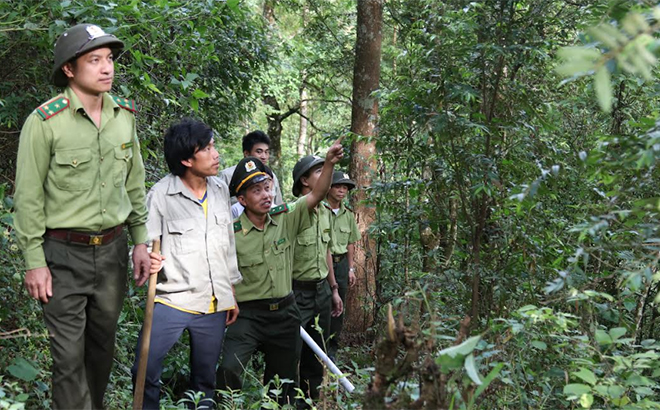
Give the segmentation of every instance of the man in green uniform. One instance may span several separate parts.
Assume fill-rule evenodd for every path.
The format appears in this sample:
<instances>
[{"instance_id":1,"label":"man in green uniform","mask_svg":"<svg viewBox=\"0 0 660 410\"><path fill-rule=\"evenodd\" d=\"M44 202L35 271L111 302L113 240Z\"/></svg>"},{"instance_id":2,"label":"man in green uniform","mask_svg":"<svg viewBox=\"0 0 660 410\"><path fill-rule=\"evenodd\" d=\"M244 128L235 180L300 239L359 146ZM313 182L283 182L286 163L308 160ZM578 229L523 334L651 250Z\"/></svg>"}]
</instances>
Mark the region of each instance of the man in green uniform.
<instances>
[{"instance_id":1,"label":"man in green uniform","mask_svg":"<svg viewBox=\"0 0 660 410\"><path fill-rule=\"evenodd\" d=\"M355 183L349 178L348 174L338 171L334 171L332 185L327 195L327 203L332 212L331 216L332 226L332 239L330 249L332 256L333 269L338 286L339 295L346 306L346 294L349 286L353 288L356 278L354 272L354 243L360 239L360 233L352 210L344 201L349 191L355 187ZM328 345L328 352L333 361L337 351L345 313L345 308L341 315L332 317L330 329L331 338Z\"/></svg>"},{"instance_id":2,"label":"man in green uniform","mask_svg":"<svg viewBox=\"0 0 660 410\"><path fill-rule=\"evenodd\" d=\"M44 317L49 332L52 360L52 409L101 409L113 359L116 326L127 286L128 246L124 225L128 228L135 244L133 253L134 277L139 286L145 282L149 274L150 261L145 244L147 240L144 171L136 133L134 102L109 95L114 75L113 57L123 46L122 42L95 25L81 24L68 29L55 44L55 62L52 76L54 85L65 88L63 93L37 108L26 120L21 133L18 153L15 200L17 237L26 263L25 287L31 296L42 302Z\"/></svg>"},{"instance_id":3,"label":"man in green uniform","mask_svg":"<svg viewBox=\"0 0 660 410\"><path fill-rule=\"evenodd\" d=\"M343 156L340 138L328 151L321 175L314 190L294 203L271 208L273 198L270 171L260 160L254 157L244 158L238 163L230 184L230 194L235 195L245 210L234 224L236 250L239 270L244 280L235 286L236 298L241 312L237 320L228 330L225 339L222 364L218 370L219 388L241 389L242 385L242 373L254 352L260 349L265 355L264 383L268 383L278 374L280 379L297 380L297 351L301 343L300 332L300 314L292 290L292 264L295 239L298 233L310 226L310 214L324 197L330 186L333 167ZM286 383L279 403L293 402L294 392L291 383Z\"/></svg>"},{"instance_id":4,"label":"man in green uniform","mask_svg":"<svg viewBox=\"0 0 660 410\"><path fill-rule=\"evenodd\" d=\"M310 227L298 233L296 238L293 265L293 287L297 304L301 312L302 326L320 347L325 348L325 341L329 336L331 315L338 316L342 311L342 303L333 271L329 248L331 236L331 211L325 206L318 206L312 214ZM323 158L309 155L302 158L295 165L293 171L293 194L297 197L310 193L317 185L325 162ZM319 397L319 389L323 378L323 367L311 348L305 344L300 353L300 385L306 396L314 400ZM315 327L317 318L321 332Z\"/></svg>"}]
</instances>

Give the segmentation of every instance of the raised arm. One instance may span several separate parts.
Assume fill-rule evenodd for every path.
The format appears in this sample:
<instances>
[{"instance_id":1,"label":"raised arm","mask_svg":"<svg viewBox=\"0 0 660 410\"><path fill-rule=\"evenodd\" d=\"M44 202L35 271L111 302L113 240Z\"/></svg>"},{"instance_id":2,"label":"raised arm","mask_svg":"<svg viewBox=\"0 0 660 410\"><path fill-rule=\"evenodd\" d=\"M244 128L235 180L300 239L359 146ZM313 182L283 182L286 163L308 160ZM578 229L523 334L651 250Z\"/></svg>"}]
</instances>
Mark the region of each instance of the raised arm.
<instances>
[{"instance_id":1,"label":"raised arm","mask_svg":"<svg viewBox=\"0 0 660 410\"><path fill-rule=\"evenodd\" d=\"M323 165L322 172L313 189L306 197L307 205L308 209L314 209L325 197L331 185L332 177L334 166L337 163L343 158L343 148L341 144L344 137L342 136L337 139L327 152L324 164Z\"/></svg>"}]
</instances>

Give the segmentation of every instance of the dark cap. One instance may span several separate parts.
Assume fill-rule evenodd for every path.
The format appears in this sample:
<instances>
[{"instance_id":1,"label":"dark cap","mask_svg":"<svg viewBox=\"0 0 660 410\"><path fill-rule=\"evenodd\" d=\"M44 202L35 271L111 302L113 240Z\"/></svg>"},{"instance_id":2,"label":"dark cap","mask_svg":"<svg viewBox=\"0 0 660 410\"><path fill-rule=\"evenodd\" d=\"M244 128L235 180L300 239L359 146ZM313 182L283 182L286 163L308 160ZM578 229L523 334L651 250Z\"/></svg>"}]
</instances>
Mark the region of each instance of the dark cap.
<instances>
[{"instance_id":1,"label":"dark cap","mask_svg":"<svg viewBox=\"0 0 660 410\"><path fill-rule=\"evenodd\" d=\"M268 179L272 179L272 171L257 158L255 157L244 157L237 165L232 176L229 186L230 196L237 196L240 192L253 185Z\"/></svg>"},{"instance_id":2,"label":"dark cap","mask_svg":"<svg viewBox=\"0 0 660 410\"><path fill-rule=\"evenodd\" d=\"M319 164L323 164L326 160L316 155L309 155L299 159L295 165L293 169L293 186L292 191L294 196L298 197L301 193L302 185L300 181L301 177L307 173L310 169Z\"/></svg>"},{"instance_id":3,"label":"dark cap","mask_svg":"<svg viewBox=\"0 0 660 410\"><path fill-rule=\"evenodd\" d=\"M52 81L56 86L63 87L68 84L68 79L61 69L64 64L94 49L102 47L108 47L114 51L123 49L124 43L111 34L106 33L98 26L91 24L79 24L69 29L60 36L55 44L54 61L54 65L52 73Z\"/></svg>"},{"instance_id":4,"label":"dark cap","mask_svg":"<svg viewBox=\"0 0 660 410\"><path fill-rule=\"evenodd\" d=\"M343 184L348 186L349 190L355 188L356 186L355 182L351 180L348 174L341 171L334 171L333 173L331 186L332 185L334 185Z\"/></svg>"}]
</instances>

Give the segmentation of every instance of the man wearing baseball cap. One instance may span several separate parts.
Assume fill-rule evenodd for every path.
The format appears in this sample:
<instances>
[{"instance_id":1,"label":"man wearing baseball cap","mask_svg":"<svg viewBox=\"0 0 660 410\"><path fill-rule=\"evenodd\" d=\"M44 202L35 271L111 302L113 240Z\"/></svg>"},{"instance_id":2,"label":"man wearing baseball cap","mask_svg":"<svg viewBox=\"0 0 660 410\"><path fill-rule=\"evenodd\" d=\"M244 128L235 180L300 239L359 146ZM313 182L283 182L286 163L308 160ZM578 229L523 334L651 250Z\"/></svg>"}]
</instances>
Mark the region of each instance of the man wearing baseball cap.
<instances>
[{"instance_id":1,"label":"man wearing baseball cap","mask_svg":"<svg viewBox=\"0 0 660 410\"><path fill-rule=\"evenodd\" d=\"M228 329L225 339L222 363L218 370L219 388L241 389L242 385L242 374L255 350L261 350L265 356L264 384L269 383L277 375L282 379L297 381L298 353L301 344L300 329L301 317L292 289L292 266L294 254L294 242L298 234L310 226L311 214L324 197L330 186L333 167L343 156L340 138L328 151L325 162L314 189L291 204L285 204L272 208L272 177L269 169L256 157L244 157L236 167L229 186L230 194L236 197L245 210L234 223L235 241L238 264L243 281L235 286L236 298L241 312L235 324ZM282 394L277 398L280 404L293 404L294 390L291 383L282 385Z\"/></svg>"},{"instance_id":2,"label":"man wearing baseball cap","mask_svg":"<svg viewBox=\"0 0 660 410\"><path fill-rule=\"evenodd\" d=\"M17 237L25 259L26 271L24 283L30 296L41 302L49 334L52 360L52 409L102 409L104 395L112 367L117 321L122 307L127 284L128 254L127 228L135 244L133 253L134 277L138 285L144 284L149 274L150 262L146 246L147 241L144 172L136 131L135 102L110 95L114 74L114 56L125 45L113 35L93 24L79 24L65 31L56 42L52 82L65 90L61 94L38 107L27 119L21 131L18 153L15 200Z\"/></svg>"}]
</instances>

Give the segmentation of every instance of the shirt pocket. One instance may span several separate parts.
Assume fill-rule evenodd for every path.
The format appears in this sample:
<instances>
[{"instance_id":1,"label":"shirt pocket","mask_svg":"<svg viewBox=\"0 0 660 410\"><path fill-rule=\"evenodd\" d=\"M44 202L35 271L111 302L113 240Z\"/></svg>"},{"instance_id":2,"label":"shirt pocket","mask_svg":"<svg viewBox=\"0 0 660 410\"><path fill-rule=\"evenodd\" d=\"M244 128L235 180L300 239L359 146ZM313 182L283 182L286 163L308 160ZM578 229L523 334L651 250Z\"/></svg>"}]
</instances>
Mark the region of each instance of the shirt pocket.
<instances>
[{"instance_id":1,"label":"shirt pocket","mask_svg":"<svg viewBox=\"0 0 660 410\"><path fill-rule=\"evenodd\" d=\"M264 260L262 254L252 254L246 255L238 254L238 260L239 270L243 278L241 284L246 285L259 280L259 271L265 271L263 266Z\"/></svg>"},{"instance_id":2,"label":"shirt pocket","mask_svg":"<svg viewBox=\"0 0 660 410\"><path fill-rule=\"evenodd\" d=\"M272 251L276 269L280 273L285 272L287 267L287 260L290 262L289 256L287 255L287 251L290 247L290 241L285 237L275 242L272 246L271 251ZM290 263L288 269L291 270Z\"/></svg>"},{"instance_id":3,"label":"shirt pocket","mask_svg":"<svg viewBox=\"0 0 660 410\"><path fill-rule=\"evenodd\" d=\"M133 147L125 147L126 144L123 144L114 148L114 164L113 168L114 176L114 187L120 187L124 186L127 178L128 168L128 163L132 160L133 154Z\"/></svg>"},{"instance_id":4,"label":"shirt pocket","mask_svg":"<svg viewBox=\"0 0 660 410\"><path fill-rule=\"evenodd\" d=\"M342 247L347 245L351 231L350 227L341 226L340 225L339 230L337 237L338 241L338 245L342 246Z\"/></svg>"},{"instance_id":5,"label":"shirt pocket","mask_svg":"<svg viewBox=\"0 0 660 410\"><path fill-rule=\"evenodd\" d=\"M306 235L302 236L298 236L296 239L296 246L294 252L294 258L297 260L310 260L315 259L317 251L316 244L317 240L316 236L310 235Z\"/></svg>"},{"instance_id":6,"label":"shirt pocket","mask_svg":"<svg viewBox=\"0 0 660 410\"><path fill-rule=\"evenodd\" d=\"M56 166L52 169L55 185L60 189L68 191L82 191L91 189L92 185L97 174L93 169L91 148L81 148L79 149L67 149L55 151L55 160Z\"/></svg>"},{"instance_id":7,"label":"shirt pocket","mask_svg":"<svg viewBox=\"0 0 660 410\"><path fill-rule=\"evenodd\" d=\"M205 250L204 242L200 242L197 233L195 218L187 218L183 219L171 220L167 221L168 236L172 243L174 253L179 255L192 253L196 251Z\"/></svg>"},{"instance_id":8,"label":"shirt pocket","mask_svg":"<svg viewBox=\"0 0 660 410\"><path fill-rule=\"evenodd\" d=\"M227 213L215 213L214 216L215 225L214 230L214 241L219 247L224 248L229 245L229 237L228 239L229 231L227 227L230 222Z\"/></svg>"}]
</instances>

